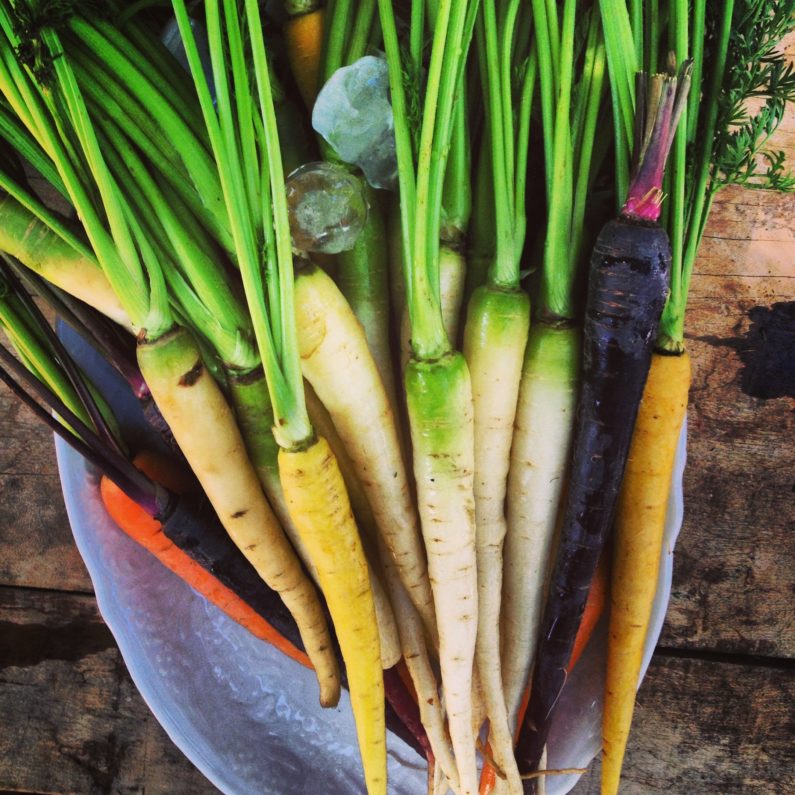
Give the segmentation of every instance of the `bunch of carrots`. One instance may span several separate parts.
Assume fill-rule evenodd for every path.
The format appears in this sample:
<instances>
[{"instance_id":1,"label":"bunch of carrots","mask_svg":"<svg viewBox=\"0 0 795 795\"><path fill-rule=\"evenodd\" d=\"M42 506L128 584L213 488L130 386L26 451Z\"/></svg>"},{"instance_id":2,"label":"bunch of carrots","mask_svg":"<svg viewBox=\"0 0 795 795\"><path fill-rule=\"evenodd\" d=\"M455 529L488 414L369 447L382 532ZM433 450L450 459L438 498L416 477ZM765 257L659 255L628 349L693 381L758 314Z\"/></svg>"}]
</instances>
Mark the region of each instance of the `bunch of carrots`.
<instances>
[{"instance_id":1,"label":"bunch of carrots","mask_svg":"<svg viewBox=\"0 0 795 795\"><path fill-rule=\"evenodd\" d=\"M342 686L350 692L367 792L387 793L386 728L396 731L429 759L429 792L542 792L548 735L561 692L603 610L609 614L602 792L617 791L655 589L674 459L687 404L689 364L683 338L689 281L715 192L728 183L780 190L795 189L781 156L766 145L795 93L795 75L776 47L795 26L795 0L598 0L435 0L396 4L386 0L288 0L265 7L256 0L173 0L171 7L118 0L0 0L0 320L16 357L1 349L0 377L105 473L101 496L121 528L255 635L316 671L321 705L335 706ZM315 99L333 75L373 54L385 61L396 179L392 191L371 186L364 170L310 130ZM143 406L167 460L134 449L103 397L50 329L30 294L47 302L119 371ZM354 213L335 189L343 183L368 207L351 242L331 253L326 236L299 227L326 205L337 220ZM326 192L303 216L287 201L296 168Z\"/></svg>"}]
</instances>

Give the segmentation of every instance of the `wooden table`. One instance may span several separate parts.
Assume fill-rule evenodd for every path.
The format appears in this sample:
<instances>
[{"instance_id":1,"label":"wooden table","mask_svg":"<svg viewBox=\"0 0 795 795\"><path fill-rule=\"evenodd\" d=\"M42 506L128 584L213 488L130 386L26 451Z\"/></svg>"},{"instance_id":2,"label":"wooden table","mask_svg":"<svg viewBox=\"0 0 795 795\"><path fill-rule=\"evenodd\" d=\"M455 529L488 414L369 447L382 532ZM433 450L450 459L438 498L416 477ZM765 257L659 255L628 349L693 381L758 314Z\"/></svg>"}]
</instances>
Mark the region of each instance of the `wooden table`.
<instances>
[{"instance_id":1,"label":"wooden table","mask_svg":"<svg viewBox=\"0 0 795 795\"><path fill-rule=\"evenodd\" d=\"M728 189L718 197L693 282L687 326L694 371L689 414L689 456L685 479L686 517L677 548L670 608L660 642L640 694L621 791L627 795L784 795L795 791L795 198ZM4 391L0 403L0 793L137 793L179 795L217 792L173 746L135 690L111 634L99 616L88 575L74 545L63 506L50 436ZM576 795L598 793L598 765L576 786ZM791 115L777 139L795 155L795 120Z\"/></svg>"}]
</instances>

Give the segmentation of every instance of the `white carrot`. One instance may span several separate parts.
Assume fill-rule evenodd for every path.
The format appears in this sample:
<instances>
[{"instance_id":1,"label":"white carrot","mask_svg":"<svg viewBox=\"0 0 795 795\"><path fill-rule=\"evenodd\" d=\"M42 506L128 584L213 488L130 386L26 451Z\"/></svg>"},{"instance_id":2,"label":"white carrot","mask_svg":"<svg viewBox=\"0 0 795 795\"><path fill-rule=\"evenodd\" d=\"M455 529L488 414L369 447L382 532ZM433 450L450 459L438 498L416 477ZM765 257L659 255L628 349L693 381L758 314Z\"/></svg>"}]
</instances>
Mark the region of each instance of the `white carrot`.
<instances>
[{"instance_id":1,"label":"white carrot","mask_svg":"<svg viewBox=\"0 0 795 795\"><path fill-rule=\"evenodd\" d=\"M464 340L464 352L472 376L475 424L475 489L479 604L477 654L477 670L482 683L483 697L490 728L489 741L496 761L507 777L510 793L521 793L522 787L513 754L512 732L509 726L503 687L500 659L500 607L502 586L503 542L506 533L505 504L509 459L524 352L530 321L529 299L521 289L503 288L490 284L476 289L470 301Z\"/></svg>"},{"instance_id":2,"label":"white carrot","mask_svg":"<svg viewBox=\"0 0 795 795\"><path fill-rule=\"evenodd\" d=\"M358 478L367 496L377 525L397 564L401 579L432 637L436 635L433 601L416 515L400 450L394 416L362 329L342 294L330 278L318 268L310 267L297 274L295 286L295 306L302 370L330 415L354 466Z\"/></svg>"},{"instance_id":3,"label":"white carrot","mask_svg":"<svg viewBox=\"0 0 795 795\"><path fill-rule=\"evenodd\" d=\"M554 530L570 451L579 359L579 335L576 329L563 327L557 328L540 324L531 329L525 360L517 410L508 486L507 510L508 528L504 554L503 615L503 676L506 701L511 727L515 727L517 715L532 663Z\"/></svg>"}]
</instances>

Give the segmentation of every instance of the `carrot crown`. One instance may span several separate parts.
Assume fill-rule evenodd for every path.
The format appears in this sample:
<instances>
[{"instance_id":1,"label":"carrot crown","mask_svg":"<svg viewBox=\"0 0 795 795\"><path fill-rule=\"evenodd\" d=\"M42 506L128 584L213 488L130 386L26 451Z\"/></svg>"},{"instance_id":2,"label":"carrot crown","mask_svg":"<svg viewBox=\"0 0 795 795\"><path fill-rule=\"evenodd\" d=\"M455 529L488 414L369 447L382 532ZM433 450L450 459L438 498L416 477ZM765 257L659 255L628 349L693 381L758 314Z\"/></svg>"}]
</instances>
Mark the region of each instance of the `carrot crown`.
<instances>
[{"instance_id":1,"label":"carrot crown","mask_svg":"<svg viewBox=\"0 0 795 795\"><path fill-rule=\"evenodd\" d=\"M621 212L621 216L647 221L655 222L659 219L663 195L662 187L666 161L669 154L679 120L686 103L690 83L691 61L685 61L677 73L672 65L666 74L655 74L647 78L644 72L637 75L637 99L635 121L635 163L626 201Z\"/></svg>"}]
</instances>

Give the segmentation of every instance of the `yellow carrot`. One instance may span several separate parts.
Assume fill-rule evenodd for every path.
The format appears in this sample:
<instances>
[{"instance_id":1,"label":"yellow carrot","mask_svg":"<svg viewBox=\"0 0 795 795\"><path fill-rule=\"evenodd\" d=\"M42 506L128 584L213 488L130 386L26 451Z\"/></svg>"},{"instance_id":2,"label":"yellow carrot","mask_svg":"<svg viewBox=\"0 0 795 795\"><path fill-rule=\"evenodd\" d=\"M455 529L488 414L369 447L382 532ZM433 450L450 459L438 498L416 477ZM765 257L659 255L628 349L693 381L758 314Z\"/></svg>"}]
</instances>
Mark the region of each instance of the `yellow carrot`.
<instances>
[{"instance_id":1,"label":"yellow carrot","mask_svg":"<svg viewBox=\"0 0 795 795\"><path fill-rule=\"evenodd\" d=\"M368 575L368 568L341 474L331 448L322 436L307 449L279 450L279 467L285 497L296 527L315 563L336 631L348 675L350 694L368 794L386 793L386 761L384 691L378 631Z\"/></svg>"},{"instance_id":2,"label":"yellow carrot","mask_svg":"<svg viewBox=\"0 0 795 795\"><path fill-rule=\"evenodd\" d=\"M607 669L603 725L602 794L617 794L622 763L630 728L646 636L656 589L665 521L675 455L686 410L690 377L689 354L674 355L654 353L635 427L620 496L615 526Z\"/></svg>"},{"instance_id":3,"label":"yellow carrot","mask_svg":"<svg viewBox=\"0 0 795 795\"><path fill-rule=\"evenodd\" d=\"M340 469L368 562L371 588L375 605L381 650L382 667L386 670L396 664L401 656L400 643L396 621L382 577L382 570L377 549L378 533L369 503L355 473L354 468L330 416L310 384L305 382L305 395L308 414L317 434L325 438L332 450Z\"/></svg>"},{"instance_id":4,"label":"yellow carrot","mask_svg":"<svg viewBox=\"0 0 795 795\"><path fill-rule=\"evenodd\" d=\"M142 373L161 412L227 532L267 584L278 593L296 620L308 655L316 669L321 690L321 704L332 707L338 701L340 689L339 673L324 615L314 587L302 568L264 496L258 479L248 457L232 411L216 383L203 364L198 348L188 332L178 329L150 343L144 342L138 346L138 360ZM196 424L199 416L204 430Z\"/></svg>"}]
</instances>

